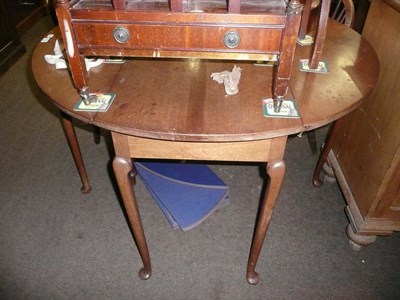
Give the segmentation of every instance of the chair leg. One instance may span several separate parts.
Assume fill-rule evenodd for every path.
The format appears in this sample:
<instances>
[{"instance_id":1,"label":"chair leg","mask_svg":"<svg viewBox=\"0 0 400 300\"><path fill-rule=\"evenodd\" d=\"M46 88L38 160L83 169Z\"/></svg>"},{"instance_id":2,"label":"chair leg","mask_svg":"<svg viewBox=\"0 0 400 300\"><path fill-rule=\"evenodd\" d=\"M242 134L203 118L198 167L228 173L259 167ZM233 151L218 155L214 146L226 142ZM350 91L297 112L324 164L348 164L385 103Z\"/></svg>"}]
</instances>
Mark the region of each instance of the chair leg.
<instances>
[{"instance_id":1,"label":"chair leg","mask_svg":"<svg viewBox=\"0 0 400 300\"><path fill-rule=\"evenodd\" d=\"M305 0L303 10L301 22L299 31L299 35L298 37L300 40L304 39L308 29L310 13L311 11L312 0Z\"/></svg>"},{"instance_id":2,"label":"chair leg","mask_svg":"<svg viewBox=\"0 0 400 300\"><path fill-rule=\"evenodd\" d=\"M312 154L316 154L317 152L317 148L316 135L315 130L310 130L312 131L308 131L307 134L308 141L311 149Z\"/></svg>"},{"instance_id":3,"label":"chair leg","mask_svg":"<svg viewBox=\"0 0 400 300\"><path fill-rule=\"evenodd\" d=\"M317 187L319 187L323 185L323 183L320 179L320 174L323 169L323 166L327 159L330 151L335 143L337 139L338 133L343 123L343 118L342 118L332 123L329 133L327 135L324 146L317 162L317 164L314 171L313 178L313 185Z\"/></svg>"},{"instance_id":4,"label":"chair leg","mask_svg":"<svg viewBox=\"0 0 400 300\"><path fill-rule=\"evenodd\" d=\"M315 39L313 50L309 63L310 68L315 70L318 66L324 45L326 35L328 19L329 17L329 12L331 0L322 0L317 32Z\"/></svg>"},{"instance_id":5,"label":"chair leg","mask_svg":"<svg viewBox=\"0 0 400 300\"><path fill-rule=\"evenodd\" d=\"M97 126L93 126L93 130L94 140L95 144L99 144L100 142L101 137L100 132L100 128Z\"/></svg>"},{"instance_id":6,"label":"chair leg","mask_svg":"<svg viewBox=\"0 0 400 300\"><path fill-rule=\"evenodd\" d=\"M274 108L275 112L279 112L281 108L282 102L288 91L289 84L296 43L293 43L293 39L297 39L301 18L302 3L298 0L291 0L288 5L287 12L287 19L285 28L283 33L283 37L281 43L282 50L280 54L277 67L276 74L274 75L273 90Z\"/></svg>"}]
</instances>

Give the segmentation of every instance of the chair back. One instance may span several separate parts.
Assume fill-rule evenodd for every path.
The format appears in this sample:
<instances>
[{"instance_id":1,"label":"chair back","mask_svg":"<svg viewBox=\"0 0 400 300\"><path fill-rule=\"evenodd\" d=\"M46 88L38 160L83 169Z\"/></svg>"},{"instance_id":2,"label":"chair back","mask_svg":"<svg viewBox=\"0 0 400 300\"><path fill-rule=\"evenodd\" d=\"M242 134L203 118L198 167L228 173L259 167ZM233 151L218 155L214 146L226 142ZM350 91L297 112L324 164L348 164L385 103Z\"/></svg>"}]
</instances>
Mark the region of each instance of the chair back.
<instances>
[{"instance_id":1,"label":"chair back","mask_svg":"<svg viewBox=\"0 0 400 300\"><path fill-rule=\"evenodd\" d=\"M355 8L352 0L339 0L332 2L332 3L330 11L330 18L332 18L339 22L345 24L346 26L353 27Z\"/></svg>"}]
</instances>

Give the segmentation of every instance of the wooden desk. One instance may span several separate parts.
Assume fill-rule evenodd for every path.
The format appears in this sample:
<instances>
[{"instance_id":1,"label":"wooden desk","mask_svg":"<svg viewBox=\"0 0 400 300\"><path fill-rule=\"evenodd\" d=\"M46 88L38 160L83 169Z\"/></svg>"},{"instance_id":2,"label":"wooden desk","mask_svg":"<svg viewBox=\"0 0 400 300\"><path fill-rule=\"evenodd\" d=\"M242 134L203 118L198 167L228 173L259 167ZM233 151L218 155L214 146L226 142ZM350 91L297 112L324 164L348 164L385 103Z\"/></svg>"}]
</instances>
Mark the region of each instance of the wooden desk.
<instances>
[{"instance_id":1,"label":"wooden desk","mask_svg":"<svg viewBox=\"0 0 400 300\"><path fill-rule=\"evenodd\" d=\"M33 72L37 83L54 104L62 111L62 122L83 182L86 193L90 188L70 117L79 119L111 131L116 155L113 166L124 203L144 265L139 274L143 280L151 276L151 262L131 181L135 174L130 158L147 158L245 161L266 162L266 171L270 177L269 186L262 205L251 247L247 270L247 281L255 285L259 279L255 269L272 212L276 202L285 171L284 154L287 136L322 126L346 114L359 105L363 97L371 91L377 80L379 65L377 57L370 45L355 32L337 23L330 23L323 59L329 62L330 74L316 74L299 72L297 63L300 58L308 57L311 47L298 47L289 94L297 100L301 119L265 118L262 113L261 99L272 96L271 86L265 83L271 82L272 69L254 66L251 62L180 60L156 60L132 59L121 65L104 65L91 71L89 79L93 91L114 92L118 95L107 113L77 112L73 110L78 98L67 71L56 71L53 66L44 62L43 55L52 51L53 42L36 46L32 61ZM239 95L226 97L222 86L211 80L210 73L231 69L234 63L243 68Z\"/></svg>"}]
</instances>

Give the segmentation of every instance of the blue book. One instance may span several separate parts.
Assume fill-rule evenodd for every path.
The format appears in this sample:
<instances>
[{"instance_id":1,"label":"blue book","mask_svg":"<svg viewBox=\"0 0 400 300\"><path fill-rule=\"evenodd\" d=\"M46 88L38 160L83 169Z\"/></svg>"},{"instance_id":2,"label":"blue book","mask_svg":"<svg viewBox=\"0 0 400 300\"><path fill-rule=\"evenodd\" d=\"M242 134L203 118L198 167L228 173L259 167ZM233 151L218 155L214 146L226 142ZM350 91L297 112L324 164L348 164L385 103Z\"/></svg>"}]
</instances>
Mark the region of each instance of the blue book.
<instances>
[{"instance_id":1,"label":"blue book","mask_svg":"<svg viewBox=\"0 0 400 300\"><path fill-rule=\"evenodd\" d=\"M207 166L203 164L177 163L163 162L135 162L135 166L140 177L152 195L168 221L174 229L180 228L184 231L190 230L202 222L216 210L223 207L229 203L228 192L228 188L224 182Z\"/></svg>"}]
</instances>

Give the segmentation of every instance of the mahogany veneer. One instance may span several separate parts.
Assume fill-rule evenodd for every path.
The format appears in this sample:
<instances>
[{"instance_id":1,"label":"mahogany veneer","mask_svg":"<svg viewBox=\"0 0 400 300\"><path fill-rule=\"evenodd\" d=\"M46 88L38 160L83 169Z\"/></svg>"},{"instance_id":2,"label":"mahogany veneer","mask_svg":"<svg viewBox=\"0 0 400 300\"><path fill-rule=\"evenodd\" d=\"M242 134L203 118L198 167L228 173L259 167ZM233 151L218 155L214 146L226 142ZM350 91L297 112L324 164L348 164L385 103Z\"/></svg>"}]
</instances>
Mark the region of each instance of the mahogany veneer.
<instances>
[{"instance_id":1,"label":"mahogany veneer","mask_svg":"<svg viewBox=\"0 0 400 300\"><path fill-rule=\"evenodd\" d=\"M283 0L273 0L269 1L251 0L242 1L238 0L185 0L156 1L116 0L58 0L57 14L75 86L79 91L82 99L89 103L89 83L83 59L84 56L130 56L153 57L184 57L208 59L263 60L277 59L277 69L274 76L273 95L276 110L280 109L281 101L287 94L298 31L300 24L302 5L299 0L291 0L288 4Z\"/></svg>"}]
</instances>

